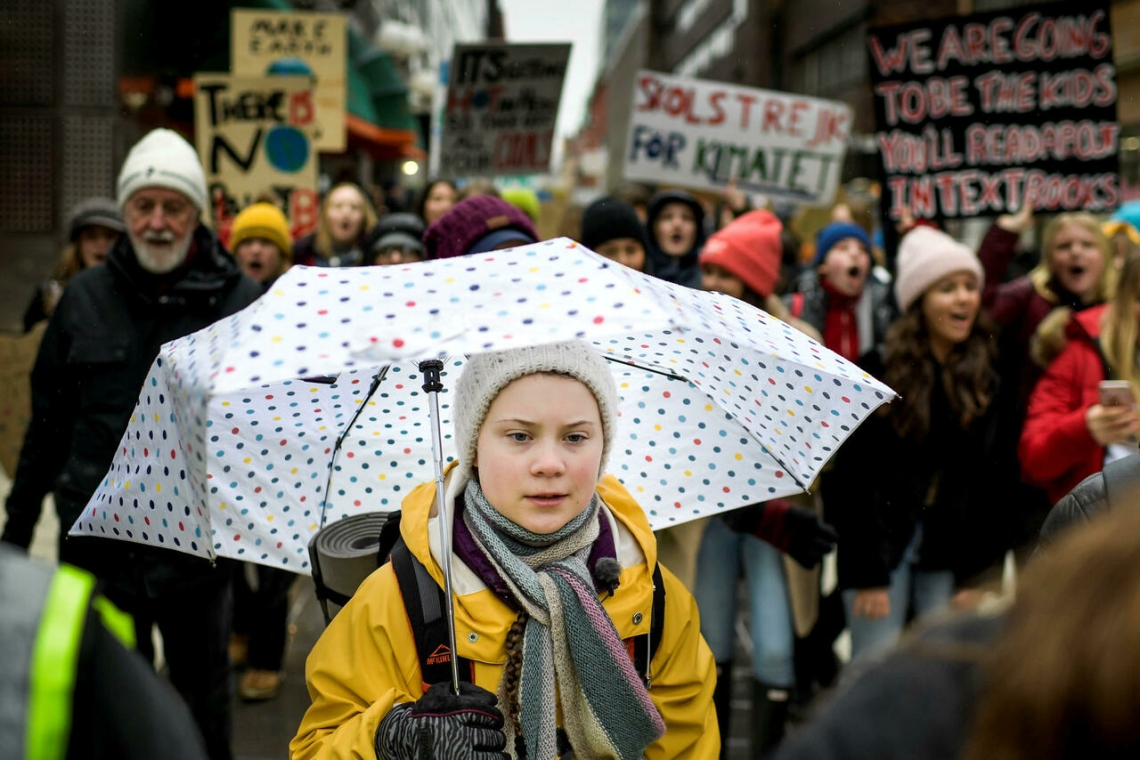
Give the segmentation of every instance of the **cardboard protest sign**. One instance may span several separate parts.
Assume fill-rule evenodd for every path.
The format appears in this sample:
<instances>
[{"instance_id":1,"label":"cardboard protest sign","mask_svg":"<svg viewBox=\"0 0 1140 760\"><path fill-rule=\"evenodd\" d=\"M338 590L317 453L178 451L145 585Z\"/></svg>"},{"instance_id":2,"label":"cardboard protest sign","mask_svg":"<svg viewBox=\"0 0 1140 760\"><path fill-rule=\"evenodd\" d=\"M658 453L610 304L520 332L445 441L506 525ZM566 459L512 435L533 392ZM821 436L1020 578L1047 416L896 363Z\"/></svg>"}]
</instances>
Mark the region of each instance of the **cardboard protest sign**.
<instances>
[{"instance_id":1,"label":"cardboard protest sign","mask_svg":"<svg viewBox=\"0 0 1140 760\"><path fill-rule=\"evenodd\" d=\"M195 130L196 146L205 171L210 197L221 227L239 211L262 197L272 197L289 216L293 237L303 235L315 229L318 216L317 178L318 160L309 134L314 122L314 108L309 79L302 77L239 78L226 74L197 74L195 78Z\"/></svg>"},{"instance_id":2,"label":"cardboard protest sign","mask_svg":"<svg viewBox=\"0 0 1140 760\"><path fill-rule=\"evenodd\" d=\"M449 81L441 142L439 173L441 177L505 176L548 172L550 167L551 151L562 88L571 48L571 44L462 44L455 46L449 67Z\"/></svg>"},{"instance_id":3,"label":"cardboard protest sign","mask_svg":"<svg viewBox=\"0 0 1140 760\"><path fill-rule=\"evenodd\" d=\"M638 75L624 159L624 177L629 180L715 190L723 187L733 178L740 189L814 205L832 203L838 185L851 124L851 110L846 104L797 95L642 71Z\"/></svg>"},{"instance_id":4,"label":"cardboard protest sign","mask_svg":"<svg viewBox=\"0 0 1140 760\"><path fill-rule=\"evenodd\" d=\"M868 45L883 180L882 205L885 225L900 218L905 208L916 219L984 216L1016 211L1028 196L1038 211L1108 211L1119 204L1117 89L1106 0L1091 0L1079 3L1050 3L992 13L869 30Z\"/></svg>"},{"instance_id":5,"label":"cardboard protest sign","mask_svg":"<svg viewBox=\"0 0 1140 760\"><path fill-rule=\"evenodd\" d=\"M231 74L242 77L261 77L269 75L302 75L311 77L315 81L314 96L316 112L313 136L317 151L339 153L346 149L345 117L347 94L347 28L345 15L294 11L286 12L237 8L231 11Z\"/></svg>"},{"instance_id":6,"label":"cardboard protest sign","mask_svg":"<svg viewBox=\"0 0 1140 760\"><path fill-rule=\"evenodd\" d=\"M9 478L14 478L25 433L32 417L30 376L47 321L36 324L27 334L0 333L0 465Z\"/></svg>"}]
</instances>

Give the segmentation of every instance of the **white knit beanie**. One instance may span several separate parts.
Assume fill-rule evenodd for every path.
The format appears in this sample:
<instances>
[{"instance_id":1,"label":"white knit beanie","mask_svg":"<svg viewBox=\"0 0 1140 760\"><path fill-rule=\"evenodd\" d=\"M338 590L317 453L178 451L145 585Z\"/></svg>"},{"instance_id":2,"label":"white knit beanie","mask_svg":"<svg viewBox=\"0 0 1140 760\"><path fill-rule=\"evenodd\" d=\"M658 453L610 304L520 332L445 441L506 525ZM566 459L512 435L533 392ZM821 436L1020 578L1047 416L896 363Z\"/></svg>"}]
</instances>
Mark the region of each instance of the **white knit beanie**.
<instances>
[{"instance_id":1,"label":"white knit beanie","mask_svg":"<svg viewBox=\"0 0 1140 760\"><path fill-rule=\"evenodd\" d=\"M516 379L532 374L545 372L565 375L581 381L591 391L597 402L603 427L603 448L599 478L604 472L616 427L618 400L616 385L606 361L593 347L583 341L575 340L509 350L476 354L468 358L456 385L456 394L453 405L459 466L456 474L466 480L470 475L475 455L478 434L492 403L503 388Z\"/></svg>"},{"instance_id":2,"label":"white knit beanie","mask_svg":"<svg viewBox=\"0 0 1140 760\"><path fill-rule=\"evenodd\" d=\"M932 285L943 277L956 272L969 271L977 276L979 289L984 286L984 274L982 266L973 250L945 233L928 226L921 225L912 229L902 239L899 247L896 270L895 290L900 309L904 312Z\"/></svg>"},{"instance_id":3,"label":"white knit beanie","mask_svg":"<svg viewBox=\"0 0 1140 760\"><path fill-rule=\"evenodd\" d=\"M207 189L204 172L195 149L180 135L169 129L159 128L151 131L132 147L123 164L118 181L117 199L121 209L138 190L150 187L161 187L181 193L196 206L200 213L205 214L208 206Z\"/></svg>"}]
</instances>

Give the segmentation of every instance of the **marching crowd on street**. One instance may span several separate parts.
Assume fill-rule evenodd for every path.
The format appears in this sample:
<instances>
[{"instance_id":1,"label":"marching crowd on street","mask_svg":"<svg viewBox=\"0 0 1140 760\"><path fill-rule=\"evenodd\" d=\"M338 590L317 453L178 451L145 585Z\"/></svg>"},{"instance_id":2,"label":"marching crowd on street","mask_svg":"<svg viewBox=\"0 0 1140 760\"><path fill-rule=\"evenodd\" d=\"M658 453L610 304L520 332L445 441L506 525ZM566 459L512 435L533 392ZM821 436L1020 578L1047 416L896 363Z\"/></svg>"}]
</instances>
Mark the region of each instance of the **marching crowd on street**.
<instances>
[{"instance_id":1,"label":"marching crowd on street","mask_svg":"<svg viewBox=\"0 0 1140 760\"><path fill-rule=\"evenodd\" d=\"M617 389L604 361L586 343L575 341L470 356L455 389L457 463L447 471L445 498L453 516L454 622L473 633L447 652L464 665L461 688L428 675L418 610L397 556L423 584L443 586L434 482L407 495L392 560L370 576L328 626L307 659L306 682L312 702L290 746L294 758L717 758L730 730L734 654L743 617L751 650L750 756L980 758L1132 756L1139 750L1137 632L1140 513L1111 509L1134 500L1140 469L1140 239L1136 218L1034 213L1034 198L993 222L977 250L926 220L898 219L898 251L887 257L871 209L839 203L813 239L800 240L782 209L757 208L731 185L715 200L677 189L629 185L568 215L562 234L617 264L675 284L729 295L786 322L890 386L898 395L854 430L807 492L653 532L638 500L605 468L617 425ZM205 177L195 149L176 132L157 128L133 146L120 169L116 199L92 198L74 207L60 263L27 306L26 330L47 320L31 380L33 414L7 500L0 555L0 630L14 647L0 666L0 757L232 757L233 700L273 700L281 686L292 572L228 559L216 561L109 538L67 535L109 469L159 346L252 305L290 267L387 266L473 255L539 242L540 199L531 191L499 191L489 180L433 181L409 204L342 181L323 194L317 231L294 241L287 218L272 202L255 203L224 225L213 224ZM49 493L60 517L59 567L40 565L24 556ZM984 603L1010 561L1017 569L1017 595L999 610ZM839 578L834 591L821 582L820 564L834 550ZM161 633L167 672L154 673L154 627ZM849 630L851 660L837 658L835 642ZM1102 381L1116 381L1124 397L1105 395Z\"/></svg>"}]
</instances>

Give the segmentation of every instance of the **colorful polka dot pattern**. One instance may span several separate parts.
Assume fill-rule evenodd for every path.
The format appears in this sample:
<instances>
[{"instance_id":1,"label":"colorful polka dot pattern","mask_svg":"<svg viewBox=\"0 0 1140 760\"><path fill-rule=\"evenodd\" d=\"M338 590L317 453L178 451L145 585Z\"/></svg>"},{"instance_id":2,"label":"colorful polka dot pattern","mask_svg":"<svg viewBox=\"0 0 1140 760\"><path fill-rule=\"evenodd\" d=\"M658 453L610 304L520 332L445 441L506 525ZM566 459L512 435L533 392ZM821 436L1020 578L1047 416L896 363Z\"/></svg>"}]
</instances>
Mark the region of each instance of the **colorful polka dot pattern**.
<instances>
[{"instance_id":1,"label":"colorful polka dot pattern","mask_svg":"<svg viewBox=\"0 0 1140 760\"><path fill-rule=\"evenodd\" d=\"M615 265L566 238L492 254L402 266L333 270L295 266L266 296L235 316L165 346L152 369L111 470L72 532L111 536L211 557L222 555L308 572L307 544L321 524L363 511L394 510L411 487L433 477L428 405L414 361L579 337L590 340L612 361L622 398L619 429L609 467L642 503L656 528L803 490L852 429L893 394L887 387L789 326L733 298L671 285ZM440 401L446 461L453 457L448 400L462 361L447 358ZM382 381L369 397L373 376L390 362Z\"/></svg>"}]
</instances>

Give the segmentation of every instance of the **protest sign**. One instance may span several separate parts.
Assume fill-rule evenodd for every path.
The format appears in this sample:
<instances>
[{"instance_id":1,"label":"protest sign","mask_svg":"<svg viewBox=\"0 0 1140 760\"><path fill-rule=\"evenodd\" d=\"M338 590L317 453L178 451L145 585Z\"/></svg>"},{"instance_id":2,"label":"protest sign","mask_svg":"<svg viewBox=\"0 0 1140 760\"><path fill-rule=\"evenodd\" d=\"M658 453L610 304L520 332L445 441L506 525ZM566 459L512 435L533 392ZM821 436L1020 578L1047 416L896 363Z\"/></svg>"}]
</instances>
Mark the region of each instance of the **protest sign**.
<instances>
[{"instance_id":1,"label":"protest sign","mask_svg":"<svg viewBox=\"0 0 1140 760\"><path fill-rule=\"evenodd\" d=\"M624 160L624 177L630 180L716 190L735 178L737 188L813 205L832 203L837 189L851 123L851 110L846 104L797 95L644 71L638 73Z\"/></svg>"},{"instance_id":2,"label":"protest sign","mask_svg":"<svg viewBox=\"0 0 1140 760\"><path fill-rule=\"evenodd\" d=\"M196 146L205 171L209 193L219 225L224 226L240 210L264 197L271 197L288 215L293 236L298 237L315 229L318 215L317 177L317 158L309 133L313 126L314 110L310 81L304 77L266 77L249 79L223 74L196 74L195 79L195 130Z\"/></svg>"},{"instance_id":3,"label":"protest sign","mask_svg":"<svg viewBox=\"0 0 1140 760\"><path fill-rule=\"evenodd\" d=\"M1079 3L1052 3L978 15L873 29L867 35L883 186L881 207L885 224L893 224L907 209L915 219L973 217L1017 211L1028 196L1037 211L1106 211L1119 205L1117 89L1106 0L1091 0Z\"/></svg>"},{"instance_id":4,"label":"protest sign","mask_svg":"<svg viewBox=\"0 0 1140 760\"><path fill-rule=\"evenodd\" d=\"M231 74L241 77L261 77L269 75L305 75L314 79L315 124L312 135L317 151L339 153L346 149L345 117L347 93L347 28L345 15L294 11L286 12L237 8L231 11Z\"/></svg>"},{"instance_id":5,"label":"protest sign","mask_svg":"<svg viewBox=\"0 0 1140 760\"><path fill-rule=\"evenodd\" d=\"M449 66L449 80L441 141L439 172L441 177L498 176L549 172L554 133L563 83L571 48L571 44L461 44L455 46Z\"/></svg>"},{"instance_id":6,"label":"protest sign","mask_svg":"<svg viewBox=\"0 0 1140 760\"><path fill-rule=\"evenodd\" d=\"M32 417L30 376L47 321L43 320L35 325L27 334L0 333L0 465L10 479L14 478L25 433Z\"/></svg>"}]
</instances>

